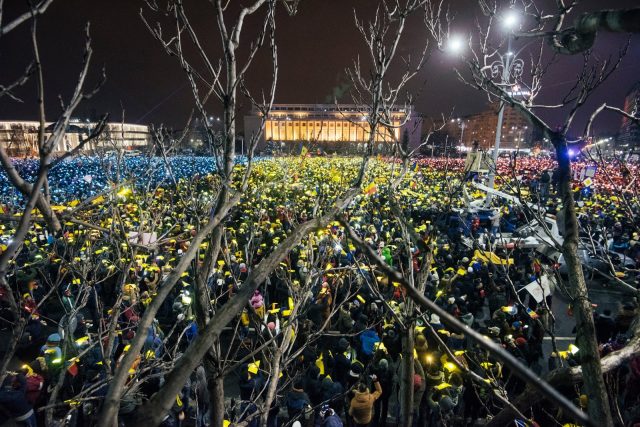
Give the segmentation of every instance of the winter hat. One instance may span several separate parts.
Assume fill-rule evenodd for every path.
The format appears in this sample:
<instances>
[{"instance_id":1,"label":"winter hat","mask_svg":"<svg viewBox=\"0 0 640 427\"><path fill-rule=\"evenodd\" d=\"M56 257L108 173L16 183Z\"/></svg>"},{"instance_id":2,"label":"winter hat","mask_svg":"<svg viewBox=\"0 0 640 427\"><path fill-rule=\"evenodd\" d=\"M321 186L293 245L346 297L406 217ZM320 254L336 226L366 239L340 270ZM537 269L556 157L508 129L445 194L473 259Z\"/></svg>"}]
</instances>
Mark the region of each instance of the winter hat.
<instances>
[{"instance_id":1,"label":"winter hat","mask_svg":"<svg viewBox=\"0 0 640 427\"><path fill-rule=\"evenodd\" d=\"M389 366L389 362L385 359L383 358L378 361L378 368L381 370L387 370Z\"/></svg>"},{"instance_id":2,"label":"winter hat","mask_svg":"<svg viewBox=\"0 0 640 427\"><path fill-rule=\"evenodd\" d=\"M47 344L52 344L56 345L60 343L61 339L61 337L58 333L54 333L54 334L49 335L47 339Z\"/></svg>"},{"instance_id":3,"label":"winter hat","mask_svg":"<svg viewBox=\"0 0 640 427\"><path fill-rule=\"evenodd\" d=\"M489 333L494 336L498 336L500 333L500 328L495 326L488 328Z\"/></svg>"},{"instance_id":4,"label":"winter hat","mask_svg":"<svg viewBox=\"0 0 640 427\"><path fill-rule=\"evenodd\" d=\"M460 318L464 324L465 323L467 326L471 326L472 325L474 320L474 316L470 313L469 313L462 315Z\"/></svg>"},{"instance_id":5,"label":"winter hat","mask_svg":"<svg viewBox=\"0 0 640 427\"><path fill-rule=\"evenodd\" d=\"M351 364L351 368L349 374L351 377L355 378L359 378L360 376L363 372L363 368L362 364L355 362Z\"/></svg>"},{"instance_id":6,"label":"winter hat","mask_svg":"<svg viewBox=\"0 0 640 427\"><path fill-rule=\"evenodd\" d=\"M338 343L338 350L342 352L343 352L347 350L349 346L349 342L344 338L341 338Z\"/></svg>"}]
</instances>

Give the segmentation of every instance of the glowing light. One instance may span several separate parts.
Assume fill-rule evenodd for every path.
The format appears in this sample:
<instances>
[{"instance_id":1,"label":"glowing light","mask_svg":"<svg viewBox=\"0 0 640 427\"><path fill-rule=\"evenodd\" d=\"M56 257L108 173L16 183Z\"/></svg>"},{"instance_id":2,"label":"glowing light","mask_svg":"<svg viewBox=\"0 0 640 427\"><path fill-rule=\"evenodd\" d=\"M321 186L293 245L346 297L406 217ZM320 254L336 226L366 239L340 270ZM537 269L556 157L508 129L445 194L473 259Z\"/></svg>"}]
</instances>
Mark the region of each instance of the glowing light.
<instances>
[{"instance_id":1,"label":"glowing light","mask_svg":"<svg viewBox=\"0 0 640 427\"><path fill-rule=\"evenodd\" d=\"M519 24L520 20L520 16L517 11L513 10L510 10L509 12L504 15L503 22L505 28L510 29L514 29Z\"/></svg>"},{"instance_id":2,"label":"glowing light","mask_svg":"<svg viewBox=\"0 0 640 427\"><path fill-rule=\"evenodd\" d=\"M449 39L447 48L450 52L455 53L461 53L464 48L464 41L462 37L458 36L453 36Z\"/></svg>"},{"instance_id":3,"label":"glowing light","mask_svg":"<svg viewBox=\"0 0 640 427\"><path fill-rule=\"evenodd\" d=\"M130 193L131 195L131 189L124 187L117 193L117 196L121 198L126 198Z\"/></svg>"},{"instance_id":4,"label":"glowing light","mask_svg":"<svg viewBox=\"0 0 640 427\"><path fill-rule=\"evenodd\" d=\"M453 371L457 370L457 366L454 363L450 362L446 362L444 365L445 369L446 369L450 372L455 372Z\"/></svg>"},{"instance_id":5,"label":"glowing light","mask_svg":"<svg viewBox=\"0 0 640 427\"><path fill-rule=\"evenodd\" d=\"M579 350L579 348L573 344L569 344L568 349L569 352L573 355L575 355Z\"/></svg>"}]
</instances>

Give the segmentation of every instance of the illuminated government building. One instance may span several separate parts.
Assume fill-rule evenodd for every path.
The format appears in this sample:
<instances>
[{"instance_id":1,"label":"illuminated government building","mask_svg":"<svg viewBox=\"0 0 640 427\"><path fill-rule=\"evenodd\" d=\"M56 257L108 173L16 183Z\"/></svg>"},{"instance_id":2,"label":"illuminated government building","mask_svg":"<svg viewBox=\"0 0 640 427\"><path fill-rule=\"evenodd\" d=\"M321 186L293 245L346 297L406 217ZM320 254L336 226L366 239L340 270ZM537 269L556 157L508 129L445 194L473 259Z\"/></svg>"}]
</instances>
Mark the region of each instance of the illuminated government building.
<instances>
[{"instance_id":1,"label":"illuminated government building","mask_svg":"<svg viewBox=\"0 0 640 427\"><path fill-rule=\"evenodd\" d=\"M143 150L150 145L151 138L149 126L143 125L113 122L105 123L104 131L94 140L82 147L82 151L89 152L116 150L122 149L127 150ZM0 121L0 142L5 148L10 156L21 157L38 156L38 131L41 123L37 121ZM53 150L54 154L74 150L90 133L95 128L96 123L72 119L63 138ZM45 126L45 139L50 136L55 123L47 122Z\"/></svg>"},{"instance_id":2,"label":"illuminated government building","mask_svg":"<svg viewBox=\"0 0 640 427\"><path fill-rule=\"evenodd\" d=\"M364 150L370 138L369 126L367 121L368 113L366 108L355 105L341 104L274 104L267 118L261 140L258 145L259 151L270 145L282 151L288 152L299 149L300 143L309 143L310 148L321 148L328 152L355 152ZM390 152L395 141L400 142L406 131L410 146L414 147L418 145L420 140L420 129L410 107L398 107L391 110L391 128L379 127L374 138L376 152ZM245 138L249 138L259 131L262 113L255 109L245 119Z\"/></svg>"}]
</instances>

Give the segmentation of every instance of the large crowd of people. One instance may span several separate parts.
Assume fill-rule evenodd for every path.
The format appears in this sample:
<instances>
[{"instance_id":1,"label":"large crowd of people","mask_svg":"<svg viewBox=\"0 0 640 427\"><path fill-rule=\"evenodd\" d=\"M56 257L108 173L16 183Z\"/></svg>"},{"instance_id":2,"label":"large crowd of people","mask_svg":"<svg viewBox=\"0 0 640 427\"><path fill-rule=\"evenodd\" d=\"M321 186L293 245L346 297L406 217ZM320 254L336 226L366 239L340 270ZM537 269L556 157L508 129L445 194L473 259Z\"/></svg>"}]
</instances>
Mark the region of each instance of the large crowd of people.
<instances>
[{"instance_id":1,"label":"large crowd of people","mask_svg":"<svg viewBox=\"0 0 640 427\"><path fill-rule=\"evenodd\" d=\"M227 382L226 421L259 425L255 413L264 398L273 367L267 340L284 346L283 331L292 334L275 398L267 414L268 426L385 426L404 418L409 407L416 426L471 426L498 413L504 406L495 389L512 399L527 385L491 355L474 345L467 335L449 329L436 314L416 310L403 287L383 274L351 239L342 222L332 222L304 238L258 288L223 339L233 369ZM52 197L66 209L73 209L82 198L99 196L74 214L81 221L65 222L63 235L53 237L37 218L13 266L11 280L27 323L0 394L0 416L26 426L42 426L47 413L69 425L91 425L96 419L109 384L107 380L128 349L141 317L209 214L219 183L210 160L173 159L168 167L163 161L140 158L128 168L137 172L132 180L116 186L112 167L90 159L66 161L51 173ZM498 246L500 236L527 224L527 214L517 202L496 198L489 209L471 210L461 192L464 187L472 200L486 196L462 177L463 162L449 159L418 159L390 192L391 182L399 177L398 166L380 159L370 161L362 191L343 214L348 226L387 263L417 282L425 295L470 328L480 331L538 374L579 362L579 348L563 341L551 352L544 351L544 341L556 327L551 293L538 296L528 285L562 281L557 260L532 248ZM220 256L206 285L216 311L241 288L251 271L300 224L326 210L354 180L361 164L359 158L291 158L261 160L255 164L244 199L226 220ZM614 266L608 273L611 288L621 279L631 287L639 287L640 247L636 220L627 212L639 203L633 182L639 171L634 164L597 171L592 184L577 176L574 184L581 226L605 248L624 254L634 265ZM123 395L118 417L125 425L138 407L161 388L169 365L198 334L194 306L196 275L204 262L205 242L201 252L163 304L147 334L144 348L130 372L135 391ZM498 187L509 193L516 186L522 196L556 214L559 208L551 159L500 160ZM203 366L194 371L161 425L165 426L205 426L211 410ZM624 298L617 311L597 310L596 325L602 356L621 348L633 337L639 311L636 299ZM613 373L620 386L614 397L626 426L640 422L640 356L625 363ZM536 404L521 425L562 425L573 421L551 405ZM567 384L559 390L583 409L589 402L578 384ZM18 211L19 199L5 180L1 189L5 211ZM7 334L15 315L7 310L6 295L1 295L3 332ZM3 239L11 237L15 223L2 222ZM432 263L424 265L425 249L433 251ZM405 400L405 388L412 387L412 401Z\"/></svg>"}]
</instances>

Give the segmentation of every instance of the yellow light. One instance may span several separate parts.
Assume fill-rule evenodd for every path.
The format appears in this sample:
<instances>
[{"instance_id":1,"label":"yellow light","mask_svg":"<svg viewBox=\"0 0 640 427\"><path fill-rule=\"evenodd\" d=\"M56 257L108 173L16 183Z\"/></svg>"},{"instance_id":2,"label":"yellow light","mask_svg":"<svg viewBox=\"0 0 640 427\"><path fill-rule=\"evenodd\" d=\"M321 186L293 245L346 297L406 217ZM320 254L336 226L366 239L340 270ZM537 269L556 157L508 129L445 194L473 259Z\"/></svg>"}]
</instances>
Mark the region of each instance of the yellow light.
<instances>
[{"instance_id":1,"label":"yellow light","mask_svg":"<svg viewBox=\"0 0 640 427\"><path fill-rule=\"evenodd\" d=\"M81 337L75 340L75 343L78 345L82 345L88 342L89 338L88 336L83 336L85 337Z\"/></svg>"},{"instance_id":2,"label":"yellow light","mask_svg":"<svg viewBox=\"0 0 640 427\"><path fill-rule=\"evenodd\" d=\"M125 198L131 193L131 190L129 188L123 187L117 194L118 197Z\"/></svg>"},{"instance_id":3,"label":"yellow light","mask_svg":"<svg viewBox=\"0 0 640 427\"><path fill-rule=\"evenodd\" d=\"M579 350L579 348L573 344L569 344L568 349L569 352L573 355L575 355Z\"/></svg>"}]
</instances>

